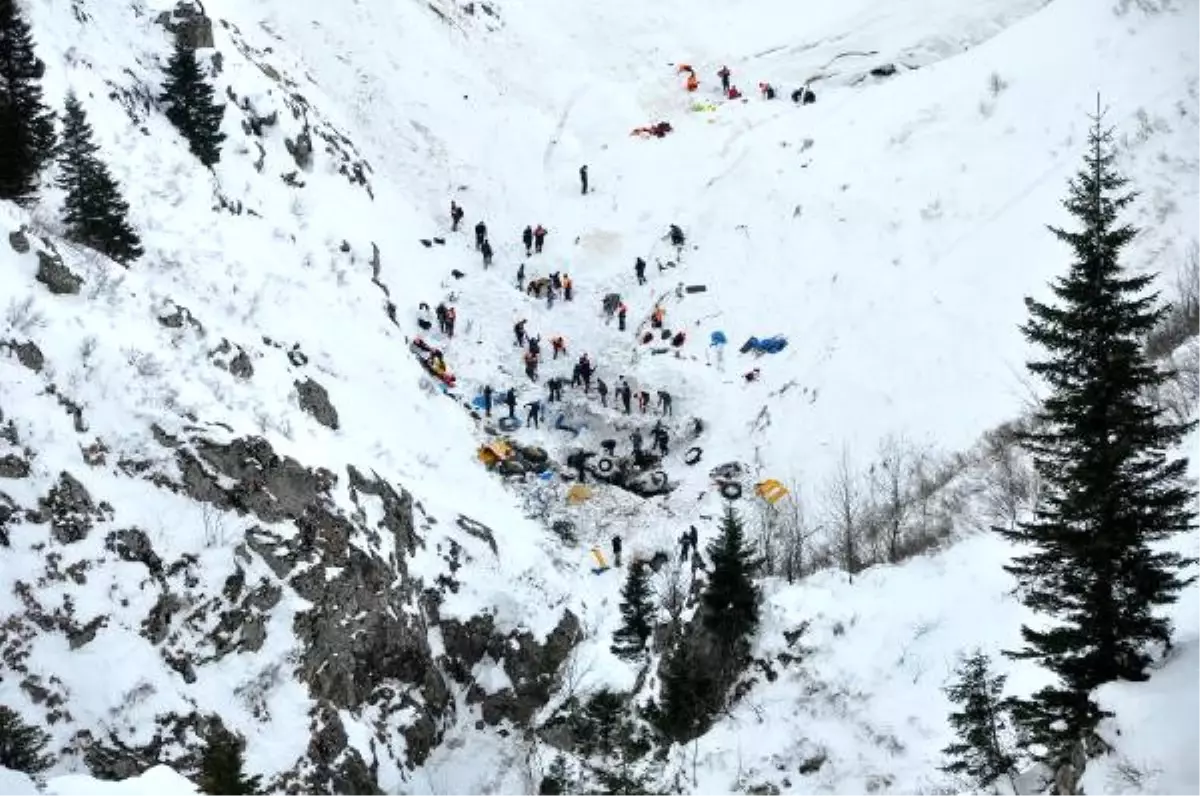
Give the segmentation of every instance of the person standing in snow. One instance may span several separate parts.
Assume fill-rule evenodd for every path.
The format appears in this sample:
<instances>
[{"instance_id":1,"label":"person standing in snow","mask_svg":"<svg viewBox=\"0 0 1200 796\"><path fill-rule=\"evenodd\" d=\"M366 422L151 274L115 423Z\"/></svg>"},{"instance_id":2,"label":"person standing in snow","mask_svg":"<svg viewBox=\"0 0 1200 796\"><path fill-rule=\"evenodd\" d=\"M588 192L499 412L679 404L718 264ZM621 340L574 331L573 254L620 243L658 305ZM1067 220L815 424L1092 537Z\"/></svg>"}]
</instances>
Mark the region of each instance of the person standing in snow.
<instances>
[{"instance_id":1,"label":"person standing in snow","mask_svg":"<svg viewBox=\"0 0 1200 796\"><path fill-rule=\"evenodd\" d=\"M515 324L513 328L517 347L524 347L526 334L525 331L526 320L523 319Z\"/></svg>"},{"instance_id":2,"label":"person standing in snow","mask_svg":"<svg viewBox=\"0 0 1200 796\"><path fill-rule=\"evenodd\" d=\"M686 241L685 235L680 227L674 223L669 226L669 231L668 236L671 244L678 249L682 248Z\"/></svg>"},{"instance_id":3,"label":"person standing in snow","mask_svg":"<svg viewBox=\"0 0 1200 796\"><path fill-rule=\"evenodd\" d=\"M723 65L717 74L721 82L722 92L728 94L730 87L731 72L727 66Z\"/></svg>"},{"instance_id":4,"label":"person standing in snow","mask_svg":"<svg viewBox=\"0 0 1200 796\"><path fill-rule=\"evenodd\" d=\"M622 301L618 306L617 312L619 331L626 331L627 305Z\"/></svg>"},{"instance_id":5,"label":"person standing in snow","mask_svg":"<svg viewBox=\"0 0 1200 796\"><path fill-rule=\"evenodd\" d=\"M621 567L622 545L622 540L620 536L614 536L612 540L612 548L614 556L614 562L616 567Z\"/></svg>"},{"instance_id":6,"label":"person standing in snow","mask_svg":"<svg viewBox=\"0 0 1200 796\"><path fill-rule=\"evenodd\" d=\"M540 356L540 336L536 337L527 337L527 343L530 353L536 356Z\"/></svg>"},{"instance_id":7,"label":"person standing in snow","mask_svg":"<svg viewBox=\"0 0 1200 796\"><path fill-rule=\"evenodd\" d=\"M573 282L568 274L563 274L561 280L564 301L573 301Z\"/></svg>"},{"instance_id":8,"label":"person standing in snow","mask_svg":"<svg viewBox=\"0 0 1200 796\"><path fill-rule=\"evenodd\" d=\"M493 250L489 240L485 239L481 247L481 251L483 260L483 266L486 270L492 263L493 255Z\"/></svg>"},{"instance_id":9,"label":"person standing in snow","mask_svg":"<svg viewBox=\"0 0 1200 796\"><path fill-rule=\"evenodd\" d=\"M652 434L655 448L660 451L663 456L668 456L668 446L669 435L666 429L661 423L657 423L653 429Z\"/></svg>"},{"instance_id":10,"label":"person standing in snow","mask_svg":"<svg viewBox=\"0 0 1200 796\"><path fill-rule=\"evenodd\" d=\"M565 356L567 352L565 344L565 340L560 334L551 339L552 351L552 359L556 360L559 356L561 354Z\"/></svg>"},{"instance_id":11,"label":"person standing in snow","mask_svg":"<svg viewBox=\"0 0 1200 796\"><path fill-rule=\"evenodd\" d=\"M540 428L541 410L541 402L536 399L524 405L529 410L527 416L526 425L531 425L536 428Z\"/></svg>"},{"instance_id":12,"label":"person standing in snow","mask_svg":"<svg viewBox=\"0 0 1200 796\"><path fill-rule=\"evenodd\" d=\"M517 282L517 288L520 292L524 290L525 270L525 264L522 262L518 269L516 278Z\"/></svg>"},{"instance_id":13,"label":"person standing in snow","mask_svg":"<svg viewBox=\"0 0 1200 796\"><path fill-rule=\"evenodd\" d=\"M646 282L645 276L646 262L640 255L635 262L635 274L638 281L638 285L644 285Z\"/></svg>"},{"instance_id":14,"label":"person standing in snow","mask_svg":"<svg viewBox=\"0 0 1200 796\"><path fill-rule=\"evenodd\" d=\"M475 239L476 249L478 250L482 249L483 244L486 239L487 231L486 225L481 219L476 225L474 229L475 233Z\"/></svg>"},{"instance_id":15,"label":"person standing in snow","mask_svg":"<svg viewBox=\"0 0 1200 796\"><path fill-rule=\"evenodd\" d=\"M464 215L464 212L460 206L458 206L454 200L451 200L450 215L452 223L452 231L456 232L458 229Z\"/></svg>"},{"instance_id":16,"label":"person standing in snow","mask_svg":"<svg viewBox=\"0 0 1200 796\"><path fill-rule=\"evenodd\" d=\"M436 318L438 323L439 331L444 334L446 333L446 323L447 309L445 303L439 303L435 311Z\"/></svg>"},{"instance_id":17,"label":"person standing in snow","mask_svg":"<svg viewBox=\"0 0 1200 796\"><path fill-rule=\"evenodd\" d=\"M619 383L617 395L622 401L624 412L627 415L631 414L632 391L630 386L623 376Z\"/></svg>"},{"instance_id":18,"label":"person standing in snow","mask_svg":"<svg viewBox=\"0 0 1200 796\"><path fill-rule=\"evenodd\" d=\"M493 388L489 385L485 385L482 391L485 415L485 416L490 418L492 409L493 399Z\"/></svg>"},{"instance_id":19,"label":"person standing in snow","mask_svg":"<svg viewBox=\"0 0 1200 796\"><path fill-rule=\"evenodd\" d=\"M590 360L586 353L580 357L578 364L579 370L584 389L585 395L590 394L591 380L594 369Z\"/></svg>"},{"instance_id":20,"label":"person standing in snow","mask_svg":"<svg viewBox=\"0 0 1200 796\"><path fill-rule=\"evenodd\" d=\"M601 401L603 407L607 407L608 386L603 380L599 379L597 381L597 388Z\"/></svg>"},{"instance_id":21,"label":"person standing in snow","mask_svg":"<svg viewBox=\"0 0 1200 796\"><path fill-rule=\"evenodd\" d=\"M457 315L455 307L448 307L446 311L446 330L447 336L452 337L454 336L455 327Z\"/></svg>"},{"instance_id":22,"label":"person standing in snow","mask_svg":"<svg viewBox=\"0 0 1200 796\"><path fill-rule=\"evenodd\" d=\"M639 410L642 414L646 413L650 398L650 393L646 390L641 390L638 394L638 398Z\"/></svg>"},{"instance_id":23,"label":"person standing in snow","mask_svg":"<svg viewBox=\"0 0 1200 796\"><path fill-rule=\"evenodd\" d=\"M533 232L531 227L527 224L522 233L522 241L525 247L526 252L526 256L530 256L532 252L533 238Z\"/></svg>"},{"instance_id":24,"label":"person standing in snow","mask_svg":"<svg viewBox=\"0 0 1200 796\"><path fill-rule=\"evenodd\" d=\"M585 196L588 192L588 167L586 164L581 166L579 171L581 183L581 194Z\"/></svg>"},{"instance_id":25,"label":"person standing in snow","mask_svg":"<svg viewBox=\"0 0 1200 796\"><path fill-rule=\"evenodd\" d=\"M658 403L658 407L664 416L673 415L672 406L672 396L666 391L661 390L657 391Z\"/></svg>"},{"instance_id":26,"label":"person standing in snow","mask_svg":"<svg viewBox=\"0 0 1200 796\"><path fill-rule=\"evenodd\" d=\"M635 458L642 453L643 438L639 430L636 429L630 433L630 439L632 448L632 452Z\"/></svg>"},{"instance_id":27,"label":"person standing in snow","mask_svg":"<svg viewBox=\"0 0 1200 796\"><path fill-rule=\"evenodd\" d=\"M540 224L538 224L533 233L534 237L534 249L535 253L541 253L543 250L544 241L548 231Z\"/></svg>"},{"instance_id":28,"label":"person standing in snow","mask_svg":"<svg viewBox=\"0 0 1200 796\"><path fill-rule=\"evenodd\" d=\"M530 380L536 382L537 380L537 375L538 355L529 350L524 356L525 373Z\"/></svg>"},{"instance_id":29,"label":"person standing in snow","mask_svg":"<svg viewBox=\"0 0 1200 796\"><path fill-rule=\"evenodd\" d=\"M505 394L504 402L508 408L508 417L511 421L515 419L515 414L516 398L515 389L510 387Z\"/></svg>"},{"instance_id":30,"label":"person standing in snow","mask_svg":"<svg viewBox=\"0 0 1200 796\"><path fill-rule=\"evenodd\" d=\"M547 381L547 386L549 393L548 402L562 401L562 397L561 392L563 384L562 379L558 377L553 377Z\"/></svg>"}]
</instances>

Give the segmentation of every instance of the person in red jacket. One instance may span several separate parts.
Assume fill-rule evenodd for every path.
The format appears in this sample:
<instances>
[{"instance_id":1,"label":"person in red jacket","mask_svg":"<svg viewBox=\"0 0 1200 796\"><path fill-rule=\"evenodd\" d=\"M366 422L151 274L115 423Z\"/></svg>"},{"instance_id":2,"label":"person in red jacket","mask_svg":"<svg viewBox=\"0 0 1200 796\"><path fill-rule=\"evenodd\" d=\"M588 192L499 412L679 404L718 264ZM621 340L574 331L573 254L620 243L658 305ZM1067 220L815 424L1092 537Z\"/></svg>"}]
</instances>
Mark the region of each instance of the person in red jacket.
<instances>
[{"instance_id":1,"label":"person in red jacket","mask_svg":"<svg viewBox=\"0 0 1200 796\"><path fill-rule=\"evenodd\" d=\"M535 253L541 253L543 249L544 241L548 231L540 224L538 224L533 233L534 237L534 249Z\"/></svg>"}]
</instances>

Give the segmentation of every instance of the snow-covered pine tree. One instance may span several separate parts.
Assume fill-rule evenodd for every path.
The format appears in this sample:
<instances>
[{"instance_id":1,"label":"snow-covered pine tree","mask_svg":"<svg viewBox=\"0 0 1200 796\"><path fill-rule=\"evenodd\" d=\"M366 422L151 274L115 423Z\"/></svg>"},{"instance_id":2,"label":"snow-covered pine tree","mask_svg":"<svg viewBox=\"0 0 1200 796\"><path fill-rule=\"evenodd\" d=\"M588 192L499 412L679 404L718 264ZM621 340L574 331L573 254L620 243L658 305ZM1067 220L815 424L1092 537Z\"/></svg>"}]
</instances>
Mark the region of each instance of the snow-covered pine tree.
<instances>
[{"instance_id":1,"label":"snow-covered pine tree","mask_svg":"<svg viewBox=\"0 0 1200 796\"><path fill-rule=\"evenodd\" d=\"M0 706L0 767L2 767L32 775L47 769L53 762L44 752L50 741L50 736L38 727L26 724L20 715L6 706Z\"/></svg>"},{"instance_id":2,"label":"snow-covered pine tree","mask_svg":"<svg viewBox=\"0 0 1200 796\"><path fill-rule=\"evenodd\" d=\"M1008 776L1015 792L1013 778L1016 760L1009 746L1010 722L1003 693L1005 675L992 675L990 658L979 649L961 661L955 672L955 680L945 689L949 699L960 708L948 717L960 740L942 749L950 762L940 768L947 773L966 776L973 790L985 789L1001 777Z\"/></svg>"},{"instance_id":3,"label":"snow-covered pine tree","mask_svg":"<svg viewBox=\"0 0 1200 796\"><path fill-rule=\"evenodd\" d=\"M225 110L224 104L215 102L215 90L204 77L194 49L181 37L177 37L174 50L167 67L167 76L160 100L167 105L166 116L188 141L190 150L204 166L209 167L220 161L221 144L226 137L220 130Z\"/></svg>"},{"instance_id":4,"label":"snow-covered pine tree","mask_svg":"<svg viewBox=\"0 0 1200 796\"><path fill-rule=\"evenodd\" d=\"M1193 580L1180 574L1192 561L1155 544L1192 527L1194 494L1185 481L1186 459L1171 459L1172 449L1193 426L1171 422L1149 397L1167 376L1144 356L1143 341L1165 311L1155 295L1147 292L1154 275L1132 275L1123 268L1119 256L1138 230L1117 220L1135 196L1122 190L1127 181L1115 170L1111 129L1104 129L1099 108L1090 133L1085 165L1070 182L1065 207L1079 222L1078 232L1051 227L1051 231L1074 250L1075 259L1066 275L1052 282L1055 305L1026 299L1031 318L1021 331L1047 354L1027 367L1051 386L1033 429L1021 436L1043 481L1044 491L1033 517L1013 530L996 529L1006 537L1033 549L1005 567L1016 577L1024 604L1054 622L1048 628L1022 626L1023 648L1005 654L1037 661L1058 676L1058 682L1015 704L1014 714L1033 742L1045 748L1042 759L1056 769L1082 741L1087 746L1103 713L1090 694L1097 685L1116 680L1145 680L1151 643L1170 644L1172 624L1155 610L1176 600L1181 589Z\"/></svg>"},{"instance_id":5,"label":"snow-covered pine tree","mask_svg":"<svg viewBox=\"0 0 1200 796\"><path fill-rule=\"evenodd\" d=\"M636 660L644 655L646 642L651 634L655 609L647 565L639 560L630 567L622 592L622 601L620 608L623 619L622 625L614 632L612 650L617 656L627 660Z\"/></svg>"},{"instance_id":6,"label":"snow-covered pine tree","mask_svg":"<svg viewBox=\"0 0 1200 796\"><path fill-rule=\"evenodd\" d=\"M128 205L121 196L120 189L103 162L97 158L98 147L93 140L93 133L83 107L72 91L66 97L61 141L58 149L59 171L57 184L66 191L63 220L70 238L105 254L118 262L129 263L143 254L139 238L127 221Z\"/></svg>"},{"instance_id":7,"label":"snow-covered pine tree","mask_svg":"<svg viewBox=\"0 0 1200 796\"><path fill-rule=\"evenodd\" d=\"M200 788L205 794L228 796L240 796L259 793L261 786L259 776L247 777L244 773L244 754L243 743L238 737L218 726L208 734L201 761Z\"/></svg>"},{"instance_id":8,"label":"snow-covered pine tree","mask_svg":"<svg viewBox=\"0 0 1200 796\"><path fill-rule=\"evenodd\" d=\"M36 57L30 28L17 7L15 0L0 0L0 154L0 198L26 204L32 201L36 192L38 174L52 155L54 144L53 116L43 102L41 82L45 65Z\"/></svg>"},{"instance_id":9,"label":"snow-covered pine tree","mask_svg":"<svg viewBox=\"0 0 1200 796\"><path fill-rule=\"evenodd\" d=\"M712 565L710 577L702 595L704 628L714 637L723 660L722 667L726 674L740 669L747 652L746 640L757 631L759 619L760 590L752 580L759 566L751 546L745 538L743 522L731 506L727 506L719 535L706 549Z\"/></svg>"},{"instance_id":10,"label":"snow-covered pine tree","mask_svg":"<svg viewBox=\"0 0 1200 796\"><path fill-rule=\"evenodd\" d=\"M683 637L673 646L664 661L660 675L661 685L661 706L650 715L659 732L671 741L684 743L697 737L707 729L714 715L723 704L728 684L723 682L717 669L719 662L704 654L695 640Z\"/></svg>"}]
</instances>

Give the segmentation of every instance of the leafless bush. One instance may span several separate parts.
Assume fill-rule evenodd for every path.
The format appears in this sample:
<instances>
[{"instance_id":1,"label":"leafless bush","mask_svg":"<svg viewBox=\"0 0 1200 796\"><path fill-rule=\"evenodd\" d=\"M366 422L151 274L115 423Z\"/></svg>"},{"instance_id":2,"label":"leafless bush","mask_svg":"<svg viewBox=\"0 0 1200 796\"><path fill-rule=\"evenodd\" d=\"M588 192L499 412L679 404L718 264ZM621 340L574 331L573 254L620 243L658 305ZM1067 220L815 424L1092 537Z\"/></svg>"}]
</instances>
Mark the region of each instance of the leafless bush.
<instances>
[{"instance_id":1,"label":"leafless bush","mask_svg":"<svg viewBox=\"0 0 1200 796\"><path fill-rule=\"evenodd\" d=\"M1008 87L1008 83L1002 79L998 72L992 72L988 79L988 92L992 98L996 98Z\"/></svg>"},{"instance_id":2,"label":"leafless bush","mask_svg":"<svg viewBox=\"0 0 1200 796\"><path fill-rule=\"evenodd\" d=\"M140 351L131 348L124 350L128 364L133 367L139 376L143 378L153 378L161 375L164 369L162 363L150 352Z\"/></svg>"},{"instance_id":3,"label":"leafless bush","mask_svg":"<svg viewBox=\"0 0 1200 796\"><path fill-rule=\"evenodd\" d=\"M861 479L851 464L848 450L844 449L838 467L826 486L825 505L830 533L829 544L840 567L852 576L863 569L860 520L865 509L861 486Z\"/></svg>"},{"instance_id":4,"label":"leafless bush","mask_svg":"<svg viewBox=\"0 0 1200 796\"><path fill-rule=\"evenodd\" d=\"M1157 326L1147 337L1145 345L1146 355L1153 359L1165 358L1190 339L1200 335L1200 244L1193 242L1185 262L1178 270L1167 310Z\"/></svg>"},{"instance_id":5,"label":"leafless bush","mask_svg":"<svg viewBox=\"0 0 1200 796\"><path fill-rule=\"evenodd\" d=\"M102 300L111 305L116 302L119 290L122 286L126 277L123 272L119 272L106 261L97 253L92 253L85 258L90 262L89 274L90 278L87 284L87 299L94 301Z\"/></svg>"},{"instance_id":6,"label":"leafless bush","mask_svg":"<svg viewBox=\"0 0 1200 796\"><path fill-rule=\"evenodd\" d=\"M222 512L209 504L203 504L201 509L204 538L204 547L209 548L224 547L227 541L227 524Z\"/></svg>"},{"instance_id":7,"label":"leafless bush","mask_svg":"<svg viewBox=\"0 0 1200 796\"><path fill-rule=\"evenodd\" d=\"M1021 422L1003 424L984 435L982 447L982 458L987 470L985 477L984 500L988 525L999 525L1009 529L1014 528L1022 512L1033 505L1036 495L1037 480L1036 474L1020 447L1020 434L1027 429Z\"/></svg>"},{"instance_id":8,"label":"leafless bush","mask_svg":"<svg viewBox=\"0 0 1200 796\"><path fill-rule=\"evenodd\" d=\"M661 610L668 620L668 631L664 650L674 637L681 623L681 616L687 605L688 595L687 578L684 562L672 555L670 560L659 572L656 579L655 588Z\"/></svg>"},{"instance_id":9,"label":"leafless bush","mask_svg":"<svg viewBox=\"0 0 1200 796\"><path fill-rule=\"evenodd\" d=\"M98 346L98 337L94 335L88 335L82 342L79 349L79 357L82 367L89 370L92 364L91 360Z\"/></svg>"},{"instance_id":10,"label":"leafless bush","mask_svg":"<svg viewBox=\"0 0 1200 796\"><path fill-rule=\"evenodd\" d=\"M23 300L12 299L7 307L5 319L7 328L12 332L25 336L35 329L43 328L46 324L46 319L43 313L37 310L35 306L35 299L33 295L29 295Z\"/></svg>"}]
</instances>

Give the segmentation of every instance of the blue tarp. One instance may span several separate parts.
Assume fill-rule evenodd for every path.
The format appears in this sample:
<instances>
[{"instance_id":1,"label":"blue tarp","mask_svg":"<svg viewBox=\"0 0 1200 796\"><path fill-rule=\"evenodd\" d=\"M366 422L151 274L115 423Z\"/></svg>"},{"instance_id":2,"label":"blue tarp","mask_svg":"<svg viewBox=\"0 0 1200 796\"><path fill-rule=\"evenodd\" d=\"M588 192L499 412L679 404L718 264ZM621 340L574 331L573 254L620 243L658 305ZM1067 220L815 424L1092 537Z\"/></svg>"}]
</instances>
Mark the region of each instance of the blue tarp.
<instances>
[{"instance_id":1,"label":"blue tarp","mask_svg":"<svg viewBox=\"0 0 1200 796\"><path fill-rule=\"evenodd\" d=\"M769 338L762 339L752 336L745 343L740 350L742 354L753 350L758 353L777 353L785 348L788 343L787 339L782 335L777 335Z\"/></svg>"},{"instance_id":2,"label":"blue tarp","mask_svg":"<svg viewBox=\"0 0 1200 796\"><path fill-rule=\"evenodd\" d=\"M711 333L710 340L710 346L716 346L725 345L727 342L726 334L722 331L718 330Z\"/></svg>"},{"instance_id":3,"label":"blue tarp","mask_svg":"<svg viewBox=\"0 0 1200 796\"><path fill-rule=\"evenodd\" d=\"M485 406L485 400L483 395L478 395L472 399L472 406L477 409L483 409Z\"/></svg>"}]
</instances>

